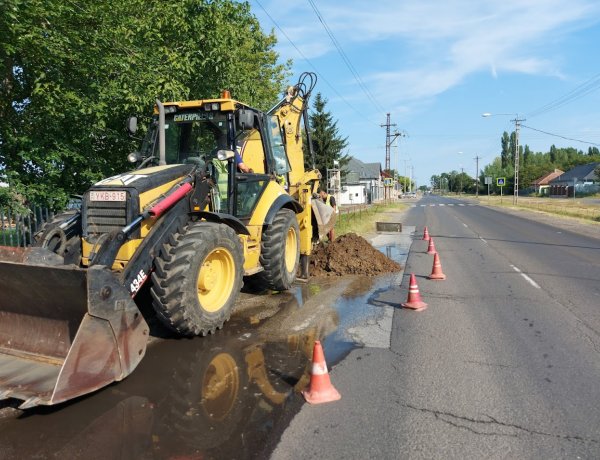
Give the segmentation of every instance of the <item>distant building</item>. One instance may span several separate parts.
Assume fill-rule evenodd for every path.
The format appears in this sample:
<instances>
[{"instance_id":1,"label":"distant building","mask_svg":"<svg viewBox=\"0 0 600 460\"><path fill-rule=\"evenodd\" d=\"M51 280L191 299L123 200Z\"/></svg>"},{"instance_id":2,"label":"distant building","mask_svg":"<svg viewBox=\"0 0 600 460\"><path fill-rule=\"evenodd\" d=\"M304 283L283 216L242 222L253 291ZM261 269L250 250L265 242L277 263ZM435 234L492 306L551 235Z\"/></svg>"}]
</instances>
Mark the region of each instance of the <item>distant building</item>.
<instances>
[{"instance_id":1,"label":"distant building","mask_svg":"<svg viewBox=\"0 0 600 460\"><path fill-rule=\"evenodd\" d=\"M550 181L555 179L562 175L565 172L559 169L554 169L554 171L548 173L542 176L533 182L536 194L548 195L550 186L549 185Z\"/></svg>"},{"instance_id":2,"label":"distant building","mask_svg":"<svg viewBox=\"0 0 600 460\"><path fill-rule=\"evenodd\" d=\"M365 163L355 158L351 158L347 165L343 168L344 176L342 180L342 191L340 199L340 205L357 204L357 200L363 203L368 203L380 201L384 199L384 187L381 167L381 163Z\"/></svg>"},{"instance_id":3,"label":"distant building","mask_svg":"<svg viewBox=\"0 0 600 460\"><path fill-rule=\"evenodd\" d=\"M597 193L600 189L600 178L594 171L600 166L600 162L596 162L577 166L559 176L549 182L550 190L550 196L572 197L574 189L578 193Z\"/></svg>"}]
</instances>

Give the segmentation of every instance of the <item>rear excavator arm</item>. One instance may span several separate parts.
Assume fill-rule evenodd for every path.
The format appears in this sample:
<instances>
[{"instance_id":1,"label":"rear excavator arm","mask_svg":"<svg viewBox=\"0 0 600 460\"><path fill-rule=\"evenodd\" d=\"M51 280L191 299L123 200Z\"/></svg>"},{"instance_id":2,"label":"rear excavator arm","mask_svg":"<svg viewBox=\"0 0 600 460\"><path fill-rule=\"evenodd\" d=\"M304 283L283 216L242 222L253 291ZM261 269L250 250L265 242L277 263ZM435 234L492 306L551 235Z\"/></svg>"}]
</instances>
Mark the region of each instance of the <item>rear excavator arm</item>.
<instances>
[{"instance_id":1,"label":"rear excavator arm","mask_svg":"<svg viewBox=\"0 0 600 460\"><path fill-rule=\"evenodd\" d=\"M308 103L317 79L315 73L303 73L295 86L289 87L284 98L274 107L269 111L269 115L276 115L284 135L285 148L291 167L289 174L289 192L303 207L303 211L297 215L301 236L300 240L301 254L305 256L310 255L314 240L323 238L335 223L336 214L326 207L321 206L311 199L317 191L321 177L319 170L315 168L308 116ZM305 170L305 163L312 163L313 169ZM308 261L303 260L303 272ZM309 155L310 162L305 161L305 155ZM301 134L303 124L305 136ZM305 147L303 137L307 140Z\"/></svg>"}]
</instances>

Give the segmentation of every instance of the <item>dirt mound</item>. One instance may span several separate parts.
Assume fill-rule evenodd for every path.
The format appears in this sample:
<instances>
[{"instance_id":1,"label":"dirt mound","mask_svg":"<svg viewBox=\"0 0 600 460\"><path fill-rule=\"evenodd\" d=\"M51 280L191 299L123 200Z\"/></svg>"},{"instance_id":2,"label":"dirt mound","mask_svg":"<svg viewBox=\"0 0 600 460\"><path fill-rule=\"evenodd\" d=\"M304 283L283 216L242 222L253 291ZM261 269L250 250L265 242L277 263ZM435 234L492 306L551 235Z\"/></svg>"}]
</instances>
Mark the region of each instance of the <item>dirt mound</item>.
<instances>
[{"instance_id":1,"label":"dirt mound","mask_svg":"<svg viewBox=\"0 0 600 460\"><path fill-rule=\"evenodd\" d=\"M311 257L310 266L310 276L328 276L357 275L375 276L384 273L399 271L401 267L398 263L390 259L376 249L365 239L353 233L349 233L339 237L328 244L321 243L318 248Z\"/></svg>"}]
</instances>

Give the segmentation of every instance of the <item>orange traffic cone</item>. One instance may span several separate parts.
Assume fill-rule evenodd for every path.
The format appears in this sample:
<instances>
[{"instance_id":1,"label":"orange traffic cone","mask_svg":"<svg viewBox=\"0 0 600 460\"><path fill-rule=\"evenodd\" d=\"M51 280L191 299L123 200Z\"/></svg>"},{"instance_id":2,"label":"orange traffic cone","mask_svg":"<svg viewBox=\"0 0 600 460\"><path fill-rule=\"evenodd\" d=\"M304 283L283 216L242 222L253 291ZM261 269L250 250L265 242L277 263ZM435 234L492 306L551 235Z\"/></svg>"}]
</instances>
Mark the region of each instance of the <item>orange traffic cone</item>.
<instances>
[{"instance_id":1,"label":"orange traffic cone","mask_svg":"<svg viewBox=\"0 0 600 460\"><path fill-rule=\"evenodd\" d=\"M435 248L434 242L432 237L430 237L428 247L427 254L436 254L437 252Z\"/></svg>"},{"instance_id":2,"label":"orange traffic cone","mask_svg":"<svg viewBox=\"0 0 600 460\"><path fill-rule=\"evenodd\" d=\"M406 302L401 304L404 308L408 308L417 311L421 311L427 308L427 304L422 301L416 279L415 275L411 273L410 278L409 286L408 297Z\"/></svg>"},{"instance_id":3,"label":"orange traffic cone","mask_svg":"<svg viewBox=\"0 0 600 460\"><path fill-rule=\"evenodd\" d=\"M427 241L431 240L430 239L430 237L427 226L425 226L422 240Z\"/></svg>"},{"instance_id":4,"label":"orange traffic cone","mask_svg":"<svg viewBox=\"0 0 600 460\"><path fill-rule=\"evenodd\" d=\"M341 395L331 384L323 351L320 341L315 341L313 352L313 360L310 382L308 388L302 392L303 396L309 404L317 404L335 401L341 399Z\"/></svg>"},{"instance_id":5,"label":"orange traffic cone","mask_svg":"<svg viewBox=\"0 0 600 460\"><path fill-rule=\"evenodd\" d=\"M439 254L436 252L434 255L433 265L432 269L432 273L428 276L428 279L433 280L444 280L446 279L446 275L442 272L441 262L440 261Z\"/></svg>"}]
</instances>

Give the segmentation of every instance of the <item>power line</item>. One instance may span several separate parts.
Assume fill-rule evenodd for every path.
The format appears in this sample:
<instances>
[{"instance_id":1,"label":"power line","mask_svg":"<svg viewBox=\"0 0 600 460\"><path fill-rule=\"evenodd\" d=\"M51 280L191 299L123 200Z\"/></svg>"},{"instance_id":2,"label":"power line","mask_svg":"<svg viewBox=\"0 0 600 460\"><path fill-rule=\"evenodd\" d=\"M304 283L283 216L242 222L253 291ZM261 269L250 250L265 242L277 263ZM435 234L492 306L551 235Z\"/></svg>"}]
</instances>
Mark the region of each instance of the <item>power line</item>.
<instances>
[{"instance_id":1,"label":"power line","mask_svg":"<svg viewBox=\"0 0 600 460\"><path fill-rule=\"evenodd\" d=\"M364 83L359 74L344 51L341 45L327 24L313 0L308 0L308 1L312 8L341 57L344 62L354 77L354 78L367 97L378 111L385 112L383 108L376 100Z\"/></svg>"},{"instance_id":2,"label":"power line","mask_svg":"<svg viewBox=\"0 0 600 460\"><path fill-rule=\"evenodd\" d=\"M571 102L581 98L590 93L600 88L600 73L595 75L566 94L535 110L526 116L529 118L540 115L559 108Z\"/></svg>"},{"instance_id":3,"label":"power line","mask_svg":"<svg viewBox=\"0 0 600 460\"><path fill-rule=\"evenodd\" d=\"M312 68L318 75L329 87L345 104L362 117L365 118L364 112L361 112L342 96L330 82L320 73L316 67L302 52L298 47L291 39L277 22L268 12L259 0L254 0L276 27L299 54ZM378 124L374 121L370 120L372 124Z\"/></svg>"},{"instance_id":4,"label":"power line","mask_svg":"<svg viewBox=\"0 0 600 460\"><path fill-rule=\"evenodd\" d=\"M600 144L598 143L591 142L573 138L571 138L556 134L548 132L521 124L522 127L535 131L548 135L560 138L567 140L578 142L585 144L596 146L600 146Z\"/></svg>"}]
</instances>

